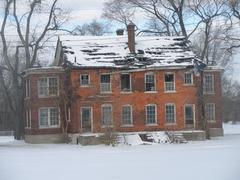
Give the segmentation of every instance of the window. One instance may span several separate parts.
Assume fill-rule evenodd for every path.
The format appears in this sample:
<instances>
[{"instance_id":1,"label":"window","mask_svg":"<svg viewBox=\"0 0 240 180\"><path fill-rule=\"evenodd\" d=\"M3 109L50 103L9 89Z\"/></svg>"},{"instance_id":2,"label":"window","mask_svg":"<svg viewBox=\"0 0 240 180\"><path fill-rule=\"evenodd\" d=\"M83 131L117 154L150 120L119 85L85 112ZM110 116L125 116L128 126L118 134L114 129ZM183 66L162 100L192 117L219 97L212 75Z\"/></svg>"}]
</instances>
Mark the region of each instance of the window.
<instances>
[{"instance_id":1,"label":"window","mask_svg":"<svg viewBox=\"0 0 240 180\"><path fill-rule=\"evenodd\" d=\"M154 74L146 74L145 77L145 91L156 91L155 84L155 78Z\"/></svg>"},{"instance_id":2,"label":"window","mask_svg":"<svg viewBox=\"0 0 240 180\"><path fill-rule=\"evenodd\" d=\"M209 94L214 93L214 76L211 74L204 74L203 80L203 84L204 92L205 94Z\"/></svg>"},{"instance_id":3,"label":"window","mask_svg":"<svg viewBox=\"0 0 240 180\"><path fill-rule=\"evenodd\" d=\"M103 74L105 75L101 75L101 81L100 86L101 92L111 92L111 79L109 74Z\"/></svg>"},{"instance_id":4,"label":"window","mask_svg":"<svg viewBox=\"0 0 240 180\"><path fill-rule=\"evenodd\" d=\"M127 92L131 91L131 82L130 75L128 74L122 74L121 77L121 91Z\"/></svg>"},{"instance_id":5,"label":"window","mask_svg":"<svg viewBox=\"0 0 240 180\"><path fill-rule=\"evenodd\" d=\"M175 123L176 122L176 118L175 113L176 115L175 105L173 104L166 104L165 107L165 115L166 123Z\"/></svg>"},{"instance_id":6,"label":"window","mask_svg":"<svg viewBox=\"0 0 240 180\"><path fill-rule=\"evenodd\" d=\"M40 108L39 111L39 117L40 121L39 123L41 128L54 127L59 127L59 108L53 107L49 108Z\"/></svg>"},{"instance_id":7,"label":"window","mask_svg":"<svg viewBox=\"0 0 240 180\"><path fill-rule=\"evenodd\" d=\"M205 116L206 120L212 122L210 121L215 121L215 104L213 103L208 103L206 104L205 105Z\"/></svg>"},{"instance_id":8,"label":"window","mask_svg":"<svg viewBox=\"0 0 240 180\"><path fill-rule=\"evenodd\" d=\"M190 125L194 124L194 105L185 105L185 124Z\"/></svg>"},{"instance_id":9,"label":"window","mask_svg":"<svg viewBox=\"0 0 240 180\"><path fill-rule=\"evenodd\" d=\"M101 117L102 121L102 125L112 125L112 106L110 105L102 105L102 119Z\"/></svg>"},{"instance_id":10,"label":"window","mask_svg":"<svg viewBox=\"0 0 240 180\"><path fill-rule=\"evenodd\" d=\"M26 113L25 122L25 127L27 128L31 128L31 110L30 109L26 109Z\"/></svg>"},{"instance_id":11,"label":"window","mask_svg":"<svg viewBox=\"0 0 240 180\"><path fill-rule=\"evenodd\" d=\"M88 74L84 74L80 75L80 85L83 86L88 86L90 83L90 78Z\"/></svg>"},{"instance_id":12,"label":"window","mask_svg":"<svg viewBox=\"0 0 240 180\"><path fill-rule=\"evenodd\" d=\"M165 74L165 91L171 91L169 92L174 91L175 91L174 75L175 74Z\"/></svg>"},{"instance_id":13,"label":"window","mask_svg":"<svg viewBox=\"0 0 240 180\"><path fill-rule=\"evenodd\" d=\"M49 77L47 78L40 78L38 81L38 95L41 96L54 96L58 95L58 78L54 77Z\"/></svg>"},{"instance_id":14,"label":"window","mask_svg":"<svg viewBox=\"0 0 240 180\"><path fill-rule=\"evenodd\" d=\"M126 106L122 106L122 125L132 125L132 107L129 105L124 105Z\"/></svg>"},{"instance_id":15,"label":"window","mask_svg":"<svg viewBox=\"0 0 240 180\"><path fill-rule=\"evenodd\" d=\"M185 73L184 78L184 84L193 84L193 74L191 73Z\"/></svg>"},{"instance_id":16,"label":"window","mask_svg":"<svg viewBox=\"0 0 240 180\"><path fill-rule=\"evenodd\" d=\"M147 105L146 108L146 124L156 124L156 105Z\"/></svg>"},{"instance_id":17,"label":"window","mask_svg":"<svg viewBox=\"0 0 240 180\"><path fill-rule=\"evenodd\" d=\"M26 85L25 83L26 88L25 86L26 90L26 97L30 97L30 88L31 90L30 83L30 79L28 79L25 81Z\"/></svg>"}]
</instances>

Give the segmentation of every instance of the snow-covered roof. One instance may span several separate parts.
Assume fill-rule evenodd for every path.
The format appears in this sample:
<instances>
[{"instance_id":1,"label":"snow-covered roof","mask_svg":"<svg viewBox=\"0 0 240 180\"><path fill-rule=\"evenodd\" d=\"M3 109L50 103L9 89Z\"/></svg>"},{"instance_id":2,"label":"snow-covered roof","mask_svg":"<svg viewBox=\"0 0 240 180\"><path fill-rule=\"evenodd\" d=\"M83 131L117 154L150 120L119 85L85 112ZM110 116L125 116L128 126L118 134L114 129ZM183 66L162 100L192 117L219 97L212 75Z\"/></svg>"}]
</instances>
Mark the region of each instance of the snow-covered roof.
<instances>
[{"instance_id":1,"label":"snow-covered roof","mask_svg":"<svg viewBox=\"0 0 240 180\"><path fill-rule=\"evenodd\" d=\"M196 60L195 54L190 50L188 44L183 37L177 37L139 36L136 37L136 54L131 54L128 47L128 36L104 36L98 37L78 36L66 35L64 36L60 36L59 39L62 44L62 49L65 57L67 61L71 62L74 66L83 67L105 67L128 68L137 68L144 67L148 68L163 67L180 67L184 67L194 65L194 60Z\"/></svg>"}]
</instances>

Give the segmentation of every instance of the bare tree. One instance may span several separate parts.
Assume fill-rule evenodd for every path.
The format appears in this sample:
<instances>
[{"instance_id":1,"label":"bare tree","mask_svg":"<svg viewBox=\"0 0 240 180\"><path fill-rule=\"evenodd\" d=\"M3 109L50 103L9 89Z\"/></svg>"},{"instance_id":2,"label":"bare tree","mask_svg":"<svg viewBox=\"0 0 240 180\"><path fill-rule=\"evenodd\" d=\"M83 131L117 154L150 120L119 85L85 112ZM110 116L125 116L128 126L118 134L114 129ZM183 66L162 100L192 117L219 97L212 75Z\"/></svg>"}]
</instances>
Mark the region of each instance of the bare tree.
<instances>
[{"instance_id":1,"label":"bare tree","mask_svg":"<svg viewBox=\"0 0 240 180\"><path fill-rule=\"evenodd\" d=\"M14 0L4 0L4 15L3 20L1 26L1 31L0 33L2 41L2 51L5 71L8 71L11 75L11 85L12 83L11 91L8 91L6 84L6 79L2 76L3 72L3 68L1 68L0 73L1 84L4 88L4 93L8 104L11 110L14 115L15 123L15 139L21 139L24 134L23 110L24 98L24 90L25 86L24 83L23 78L20 72L20 63L24 62L25 66L24 69L33 67L37 60L37 56L40 49L42 49L45 42L47 38L47 33L50 31L57 31L66 20L66 18L64 17L61 9L57 7L57 0L53 0L51 5L49 9L44 9L44 13L48 12L48 16L45 24L41 29L35 21L37 20L42 21L38 18L36 18L38 13L39 16L42 7L41 0L24 1L28 7L25 13L18 14L19 3L24 3ZM10 19L10 15L13 17L13 22L11 17L11 22L16 25L17 33L20 43L15 42L13 45L9 46L6 33L5 33L8 29L7 23ZM19 54L21 49L25 50L24 51L24 59L20 58ZM14 55L13 60L10 59L10 55L13 51L15 55ZM13 10L13 14L10 14L11 10Z\"/></svg>"},{"instance_id":2,"label":"bare tree","mask_svg":"<svg viewBox=\"0 0 240 180\"><path fill-rule=\"evenodd\" d=\"M135 8L131 8L125 1L113 0L108 1L110 2L105 2L104 5L102 17L108 19L112 21L112 20L120 23L125 25L125 28L131 22L133 22L135 12Z\"/></svg>"}]
</instances>

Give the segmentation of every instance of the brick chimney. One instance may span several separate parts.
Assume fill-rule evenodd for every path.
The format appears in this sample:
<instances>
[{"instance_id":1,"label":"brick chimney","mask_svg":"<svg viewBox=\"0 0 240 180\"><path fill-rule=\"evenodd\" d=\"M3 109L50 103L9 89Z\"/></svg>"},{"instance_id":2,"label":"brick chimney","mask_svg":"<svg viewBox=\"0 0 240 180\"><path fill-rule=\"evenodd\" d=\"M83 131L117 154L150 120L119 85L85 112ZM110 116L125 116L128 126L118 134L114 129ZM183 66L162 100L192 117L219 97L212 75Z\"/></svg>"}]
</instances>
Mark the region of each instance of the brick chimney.
<instances>
[{"instance_id":1,"label":"brick chimney","mask_svg":"<svg viewBox=\"0 0 240 180\"><path fill-rule=\"evenodd\" d=\"M128 46L131 53L135 53L135 25L133 23L129 23L131 24L128 24L127 28L128 36Z\"/></svg>"}]
</instances>

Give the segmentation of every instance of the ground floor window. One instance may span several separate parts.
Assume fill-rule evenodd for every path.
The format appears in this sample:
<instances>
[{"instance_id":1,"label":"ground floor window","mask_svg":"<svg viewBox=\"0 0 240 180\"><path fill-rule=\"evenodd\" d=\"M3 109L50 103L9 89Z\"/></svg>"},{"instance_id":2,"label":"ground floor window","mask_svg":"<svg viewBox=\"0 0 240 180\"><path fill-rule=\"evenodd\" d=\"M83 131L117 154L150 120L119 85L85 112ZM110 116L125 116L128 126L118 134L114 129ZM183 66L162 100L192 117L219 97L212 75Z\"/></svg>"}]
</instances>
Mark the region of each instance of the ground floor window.
<instances>
[{"instance_id":1,"label":"ground floor window","mask_svg":"<svg viewBox=\"0 0 240 180\"><path fill-rule=\"evenodd\" d=\"M101 109L102 111L102 115L101 113L102 119L101 117L102 121L102 124L103 126L112 125L113 120L112 119L112 106L108 104L104 104Z\"/></svg>"},{"instance_id":2,"label":"ground floor window","mask_svg":"<svg viewBox=\"0 0 240 180\"><path fill-rule=\"evenodd\" d=\"M59 108L55 107L49 107L51 108L47 107L49 108L40 108L39 111L39 122L40 128L51 127L59 127L60 122L58 121L60 121L59 114Z\"/></svg>"},{"instance_id":3,"label":"ground floor window","mask_svg":"<svg viewBox=\"0 0 240 180\"><path fill-rule=\"evenodd\" d=\"M26 113L25 122L25 127L27 128L31 128L31 109L26 109Z\"/></svg>"},{"instance_id":4,"label":"ground floor window","mask_svg":"<svg viewBox=\"0 0 240 180\"><path fill-rule=\"evenodd\" d=\"M176 121L176 111L175 104L166 104L165 107L165 117L166 123L175 123Z\"/></svg>"},{"instance_id":5,"label":"ground floor window","mask_svg":"<svg viewBox=\"0 0 240 180\"><path fill-rule=\"evenodd\" d=\"M124 105L126 106L122 106L122 125L132 125L132 107L129 105Z\"/></svg>"},{"instance_id":6,"label":"ground floor window","mask_svg":"<svg viewBox=\"0 0 240 180\"><path fill-rule=\"evenodd\" d=\"M185 124L192 125L190 124L194 124L194 105L190 104L186 104L188 105L185 105Z\"/></svg>"},{"instance_id":7,"label":"ground floor window","mask_svg":"<svg viewBox=\"0 0 240 180\"><path fill-rule=\"evenodd\" d=\"M206 104L205 105L205 117L207 121L212 122L212 121L215 122L215 104L213 103L208 103Z\"/></svg>"},{"instance_id":8,"label":"ground floor window","mask_svg":"<svg viewBox=\"0 0 240 180\"><path fill-rule=\"evenodd\" d=\"M152 104L154 105L147 105L146 108L146 124L156 124L156 105Z\"/></svg>"}]
</instances>

